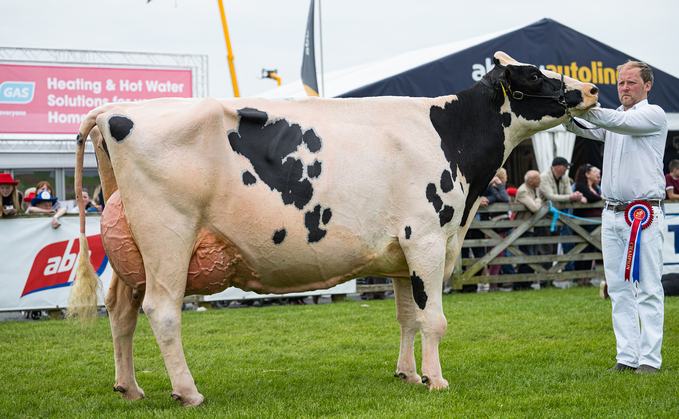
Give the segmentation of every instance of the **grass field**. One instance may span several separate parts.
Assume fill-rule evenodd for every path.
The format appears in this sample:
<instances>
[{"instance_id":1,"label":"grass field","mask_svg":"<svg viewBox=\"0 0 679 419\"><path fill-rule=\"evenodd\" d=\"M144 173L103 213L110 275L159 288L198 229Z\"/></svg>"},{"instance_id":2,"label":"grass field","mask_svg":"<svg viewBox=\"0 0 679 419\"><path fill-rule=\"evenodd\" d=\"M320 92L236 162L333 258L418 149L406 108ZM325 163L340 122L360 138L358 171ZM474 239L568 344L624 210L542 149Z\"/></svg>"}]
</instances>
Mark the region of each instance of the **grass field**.
<instances>
[{"instance_id":1,"label":"grass field","mask_svg":"<svg viewBox=\"0 0 679 419\"><path fill-rule=\"evenodd\" d=\"M112 390L114 382L113 348L108 318L98 318L94 327L82 331L75 321L0 322L0 417L73 418L241 417L264 418L333 417L578 418L679 418L679 298L666 298L662 371L652 376L605 371L615 364L615 343L610 316L610 301L599 300L595 287L503 293L444 295L448 331L440 346L443 372L450 384L449 390L430 392L424 386L408 385L393 377L398 355L400 334L393 300L328 304L317 306L285 306L183 313L183 345L198 389L206 398L207 407L183 409L170 397L171 385L162 358L146 316L141 315L135 338L135 368L139 385L145 390L147 400L127 402ZM419 366L421 355L418 337L416 356Z\"/></svg>"}]
</instances>

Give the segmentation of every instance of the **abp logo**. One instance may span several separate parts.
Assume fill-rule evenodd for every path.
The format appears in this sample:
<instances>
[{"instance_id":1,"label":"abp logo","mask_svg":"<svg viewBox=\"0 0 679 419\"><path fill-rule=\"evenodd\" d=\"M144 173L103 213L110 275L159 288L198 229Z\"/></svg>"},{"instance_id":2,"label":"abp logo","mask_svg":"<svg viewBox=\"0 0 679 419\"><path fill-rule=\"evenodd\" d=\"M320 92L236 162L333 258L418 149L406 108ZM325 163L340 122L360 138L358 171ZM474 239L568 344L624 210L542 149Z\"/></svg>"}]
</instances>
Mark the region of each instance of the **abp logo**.
<instances>
[{"instance_id":1,"label":"abp logo","mask_svg":"<svg viewBox=\"0 0 679 419\"><path fill-rule=\"evenodd\" d=\"M11 104L25 104L29 103L33 100L35 91L35 82L6 81L0 84L0 103Z\"/></svg>"},{"instance_id":2,"label":"abp logo","mask_svg":"<svg viewBox=\"0 0 679 419\"><path fill-rule=\"evenodd\" d=\"M79 251L79 239L71 239L71 240L53 243L40 250L35 258L21 297L36 292L72 285L75 276ZM90 254L90 260L98 275L102 274L106 267L108 260L104 250L100 234L87 237Z\"/></svg>"}]
</instances>

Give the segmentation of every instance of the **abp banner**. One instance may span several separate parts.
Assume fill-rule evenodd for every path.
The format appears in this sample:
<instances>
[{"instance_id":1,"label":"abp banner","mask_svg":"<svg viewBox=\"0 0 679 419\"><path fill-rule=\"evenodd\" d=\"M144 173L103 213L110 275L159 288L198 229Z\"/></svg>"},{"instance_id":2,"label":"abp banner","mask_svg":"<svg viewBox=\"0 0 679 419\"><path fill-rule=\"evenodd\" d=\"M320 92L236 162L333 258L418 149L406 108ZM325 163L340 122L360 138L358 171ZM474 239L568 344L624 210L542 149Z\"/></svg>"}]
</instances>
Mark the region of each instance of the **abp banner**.
<instances>
[{"instance_id":1,"label":"abp banner","mask_svg":"<svg viewBox=\"0 0 679 419\"><path fill-rule=\"evenodd\" d=\"M57 229L52 228L51 217L0 219L0 286L0 311L11 311L65 308L75 275L79 253L79 218L66 216L60 219L62 225ZM103 294L108 288L113 272L104 251L100 234L100 216L87 216L87 235L91 262L103 282L102 293L98 300L98 305L103 305Z\"/></svg>"},{"instance_id":2,"label":"abp banner","mask_svg":"<svg viewBox=\"0 0 679 419\"><path fill-rule=\"evenodd\" d=\"M0 133L41 134L77 134L80 123L90 110L107 103L137 101L156 98L173 97L191 98L193 94L192 87L192 71L188 69L154 69L24 65L0 64Z\"/></svg>"}]
</instances>

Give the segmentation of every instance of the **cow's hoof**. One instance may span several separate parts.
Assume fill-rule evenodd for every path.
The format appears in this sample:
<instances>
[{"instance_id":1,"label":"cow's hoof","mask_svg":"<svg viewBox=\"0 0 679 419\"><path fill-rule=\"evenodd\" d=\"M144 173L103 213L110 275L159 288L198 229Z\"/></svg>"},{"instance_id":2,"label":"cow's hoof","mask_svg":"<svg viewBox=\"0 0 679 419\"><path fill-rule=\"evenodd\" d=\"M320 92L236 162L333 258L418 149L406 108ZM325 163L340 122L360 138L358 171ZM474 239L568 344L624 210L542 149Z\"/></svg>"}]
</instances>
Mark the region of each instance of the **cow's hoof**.
<instances>
[{"instance_id":1,"label":"cow's hoof","mask_svg":"<svg viewBox=\"0 0 679 419\"><path fill-rule=\"evenodd\" d=\"M397 378L401 378L403 382L410 383L418 384L422 384L422 380L419 375L415 373L411 374L407 374L403 372L398 372L398 371L393 375Z\"/></svg>"},{"instance_id":2,"label":"cow's hoof","mask_svg":"<svg viewBox=\"0 0 679 419\"><path fill-rule=\"evenodd\" d=\"M127 389L121 385L117 385L113 388L115 392L120 392L122 398L133 401L146 398L144 393L142 389L138 387L135 389Z\"/></svg>"},{"instance_id":3,"label":"cow's hoof","mask_svg":"<svg viewBox=\"0 0 679 419\"><path fill-rule=\"evenodd\" d=\"M427 384L430 390L434 390L445 389L449 387L447 380L440 378L435 380L431 379L427 376L423 375L422 378L422 382L423 384Z\"/></svg>"},{"instance_id":4,"label":"cow's hoof","mask_svg":"<svg viewBox=\"0 0 679 419\"><path fill-rule=\"evenodd\" d=\"M206 405L204 398L200 393L196 393L196 396L191 397L185 396L180 396L174 393L170 394L174 400L178 401L182 407L188 407L201 406Z\"/></svg>"}]
</instances>

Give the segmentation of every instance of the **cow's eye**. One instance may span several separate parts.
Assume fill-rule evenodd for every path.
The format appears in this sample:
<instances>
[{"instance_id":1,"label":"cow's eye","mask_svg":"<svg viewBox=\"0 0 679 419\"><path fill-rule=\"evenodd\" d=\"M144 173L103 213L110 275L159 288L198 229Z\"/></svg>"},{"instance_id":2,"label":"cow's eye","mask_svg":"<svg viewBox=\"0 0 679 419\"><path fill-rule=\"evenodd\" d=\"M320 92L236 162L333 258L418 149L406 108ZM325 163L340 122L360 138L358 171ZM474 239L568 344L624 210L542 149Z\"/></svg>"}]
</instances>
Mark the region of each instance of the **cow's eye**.
<instances>
[{"instance_id":1,"label":"cow's eye","mask_svg":"<svg viewBox=\"0 0 679 419\"><path fill-rule=\"evenodd\" d=\"M531 78L532 82L533 80L534 82L539 80L539 76L537 74L533 74Z\"/></svg>"}]
</instances>

